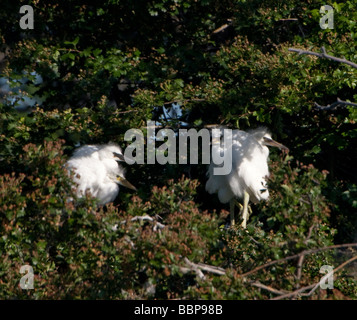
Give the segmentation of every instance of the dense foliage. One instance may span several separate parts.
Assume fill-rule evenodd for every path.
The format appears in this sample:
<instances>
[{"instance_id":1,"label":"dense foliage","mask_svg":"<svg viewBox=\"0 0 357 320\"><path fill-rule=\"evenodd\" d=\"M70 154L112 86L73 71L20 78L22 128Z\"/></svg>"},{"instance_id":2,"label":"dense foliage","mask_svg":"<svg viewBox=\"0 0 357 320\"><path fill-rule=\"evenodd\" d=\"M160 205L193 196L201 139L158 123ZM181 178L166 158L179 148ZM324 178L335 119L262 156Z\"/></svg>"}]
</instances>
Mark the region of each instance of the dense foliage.
<instances>
[{"instance_id":1,"label":"dense foliage","mask_svg":"<svg viewBox=\"0 0 357 320\"><path fill-rule=\"evenodd\" d=\"M334 2L334 29L322 29L319 24L323 1L265 1L109 0L85 4L80 1L3 1L0 12L1 76L9 80L14 92L0 98L0 298L41 299L161 299L181 298L226 299L268 299L278 297L309 299L357 299L356 260L335 273L334 290L294 291L319 283L321 266L330 265L335 268L356 255L356 246L337 246L357 241L356 107L347 105L334 109L317 109L314 104L329 105L338 100L357 102L356 69L343 63L288 51L291 47L318 52L323 45L329 55L357 61L356 47L357 1ZM269 187L272 199L254 206L246 231L239 227L227 228L228 208L205 191L207 165L127 165L127 178L139 189L136 194L123 188L114 203L99 208L93 198L77 199L73 193L73 183L63 165L78 144L115 142L125 148L124 133L132 127L145 131L146 122L151 119L175 129L184 123L195 129L212 123L245 130L262 125L271 129L274 138L291 149L288 155L271 150ZM15 92L24 76L26 81L22 94L39 99L40 103L25 110L16 108ZM25 291L19 287L21 265L30 264L35 272L34 289ZM25 4L34 8L34 29L21 30L19 8ZM174 103L181 105L183 115L167 116ZM34 71L43 79L40 83Z\"/></svg>"}]
</instances>

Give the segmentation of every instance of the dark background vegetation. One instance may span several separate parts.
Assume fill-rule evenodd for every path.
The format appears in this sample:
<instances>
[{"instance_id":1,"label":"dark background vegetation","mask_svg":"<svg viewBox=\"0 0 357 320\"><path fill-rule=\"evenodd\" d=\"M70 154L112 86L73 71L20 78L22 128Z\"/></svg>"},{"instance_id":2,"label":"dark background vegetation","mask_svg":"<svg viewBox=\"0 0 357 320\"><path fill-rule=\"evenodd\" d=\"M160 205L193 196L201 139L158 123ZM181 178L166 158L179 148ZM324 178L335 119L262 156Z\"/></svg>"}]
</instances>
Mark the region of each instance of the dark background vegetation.
<instances>
[{"instance_id":1,"label":"dark background vegetation","mask_svg":"<svg viewBox=\"0 0 357 320\"><path fill-rule=\"evenodd\" d=\"M345 105L331 110L318 110L313 104L328 105L339 99L356 102L357 70L345 64L287 51L291 47L318 52L323 45L328 54L357 62L357 1L334 2L334 29L321 30L319 9L326 1L263 1L113 0L86 2L29 0L25 1L2 1L0 15L1 75L16 85L16 80L26 77L26 95L41 97L43 103L20 112L3 96L0 105L0 299L39 299L266 299L277 298L322 299L357 299L356 262L336 271L334 290L304 290L319 282L321 265L330 265L336 268L356 255L356 247L339 245L357 242L356 131L357 108ZM270 201L255 206L246 231L239 228L225 229L229 209L205 191L207 165L128 165L127 177L138 189L137 193L122 189L115 203L98 208L93 199L77 199L73 202L66 201L72 194L72 182L62 167L76 145L115 142L125 149L124 133L131 128L145 128L148 119L159 120L162 124L176 129L182 120L195 129L214 123L244 130L262 125L271 129L274 138L290 148L288 156L271 149ZM19 287L20 267L25 264L32 265L35 275L34 290L23 290ZM34 8L34 30L21 30L19 9L24 3ZM173 103L181 104L183 115L178 119L162 119L163 107L170 109ZM33 70L42 76L42 83L36 82Z\"/></svg>"}]
</instances>

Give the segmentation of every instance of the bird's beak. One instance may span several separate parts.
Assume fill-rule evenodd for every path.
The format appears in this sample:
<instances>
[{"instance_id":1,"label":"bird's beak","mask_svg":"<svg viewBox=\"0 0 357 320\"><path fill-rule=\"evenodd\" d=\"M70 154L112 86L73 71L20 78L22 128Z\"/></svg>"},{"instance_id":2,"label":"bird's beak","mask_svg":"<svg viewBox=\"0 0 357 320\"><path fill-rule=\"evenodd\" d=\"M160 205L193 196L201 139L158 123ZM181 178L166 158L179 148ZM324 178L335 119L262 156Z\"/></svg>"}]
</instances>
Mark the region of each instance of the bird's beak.
<instances>
[{"instance_id":1,"label":"bird's beak","mask_svg":"<svg viewBox=\"0 0 357 320\"><path fill-rule=\"evenodd\" d=\"M113 152L114 156L120 160L121 161L125 161L124 155L119 153Z\"/></svg>"},{"instance_id":2,"label":"bird's beak","mask_svg":"<svg viewBox=\"0 0 357 320\"><path fill-rule=\"evenodd\" d=\"M285 146L274 140L266 137L263 137L264 143L266 145L275 147L279 148L279 149L284 151L289 152L289 149Z\"/></svg>"},{"instance_id":3,"label":"bird's beak","mask_svg":"<svg viewBox=\"0 0 357 320\"><path fill-rule=\"evenodd\" d=\"M118 175L117 180L119 184L135 191L137 191L137 190L129 181L124 178L120 176L119 177Z\"/></svg>"},{"instance_id":4,"label":"bird's beak","mask_svg":"<svg viewBox=\"0 0 357 320\"><path fill-rule=\"evenodd\" d=\"M113 151L114 156L120 161L126 162L126 160L133 160L135 162L132 158L128 157L126 157L122 154L114 152Z\"/></svg>"}]
</instances>

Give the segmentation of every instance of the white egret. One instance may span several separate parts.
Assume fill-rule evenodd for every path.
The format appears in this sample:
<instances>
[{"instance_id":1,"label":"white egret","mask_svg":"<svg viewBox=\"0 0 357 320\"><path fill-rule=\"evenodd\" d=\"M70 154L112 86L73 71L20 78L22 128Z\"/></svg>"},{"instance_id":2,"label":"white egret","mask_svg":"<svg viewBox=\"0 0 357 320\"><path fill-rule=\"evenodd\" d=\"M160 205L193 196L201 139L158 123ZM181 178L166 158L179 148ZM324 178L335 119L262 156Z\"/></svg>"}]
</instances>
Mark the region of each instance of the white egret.
<instances>
[{"instance_id":1,"label":"white egret","mask_svg":"<svg viewBox=\"0 0 357 320\"><path fill-rule=\"evenodd\" d=\"M74 171L74 182L78 183L77 190L77 197L83 197L88 190L92 196L98 199L98 203L101 205L114 201L119 192L119 184L136 191L136 188L129 182L125 179L124 175L125 171L123 167L116 162L125 160L121 148L115 144L107 144L105 145L85 145L75 150L71 158L67 161L66 166L69 169Z\"/></svg>"},{"instance_id":2,"label":"white egret","mask_svg":"<svg viewBox=\"0 0 357 320\"><path fill-rule=\"evenodd\" d=\"M243 206L241 209L243 221L241 227L246 228L248 217L248 204L250 199L254 203L268 199L269 193L266 180L269 175L268 162L269 150L267 146L271 146L278 147L279 149L288 151L288 148L272 139L270 134L266 128L262 127L246 132L239 130L232 130L232 169L228 175L213 175L213 169L218 166L213 163L211 163L207 174L209 178L206 184L206 190L210 193L218 193L219 200L223 203L230 203L230 210L231 226L235 224L234 208L236 203L236 198L243 199ZM228 151L223 148L221 143L221 147L218 150L221 156Z\"/></svg>"}]
</instances>

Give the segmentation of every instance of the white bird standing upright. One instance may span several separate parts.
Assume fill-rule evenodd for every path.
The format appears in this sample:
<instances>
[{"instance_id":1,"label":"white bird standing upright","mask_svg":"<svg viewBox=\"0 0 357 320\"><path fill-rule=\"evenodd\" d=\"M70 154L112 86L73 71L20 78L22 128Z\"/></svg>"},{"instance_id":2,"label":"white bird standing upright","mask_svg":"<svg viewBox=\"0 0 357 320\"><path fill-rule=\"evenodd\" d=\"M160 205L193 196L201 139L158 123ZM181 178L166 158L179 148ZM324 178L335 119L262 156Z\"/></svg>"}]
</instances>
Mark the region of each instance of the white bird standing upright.
<instances>
[{"instance_id":1,"label":"white bird standing upright","mask_svg":"<svg viewBox=\"0 0 357 320\"><path fill-rule=\"evenodd\" d=\"M78 197L83 197L88 190L93 197L97 198L100 205L102 205L114 201L119 192L119 184L131 189L136 190L136 188L129 182L125 179L124 175L125 171L123 167L118 164L117 161L124 161L124 157L121 148L115 144L108 144L104 145L85 145L75 150L71 158L67 161L66 166L69 170L74 170L74 181L78 184L76 193Z\"/></svg>"},{"instance_id":2,"label":"white bird standing upright","mask_svg":"<svg viewBox=\"0 0 357 320\"><path fill-rule=\"evenodd\" d=\"M210 193L218 193L219 200L223 203L230 202L230 210L231 226L235 224L234 208L236 203L236 198L243 198L242 219L243 217L242 227L246 228L248 217L248 204L250 199L254 203L268 199L269 193L266 180L269 175L268 162L269 150L267 146L271 146L278 147L279 149L288 151L288 148L272 139L270 134L266 128L262 127L246 132L239 130L232 130L232 169L228 175L213 175L213 169L218 166L213 163L211 163L207 174L209 178L206 184L206 190ZM220 145L219 151L222 157L227 150Z\"/></svg>"}]
</instances>

